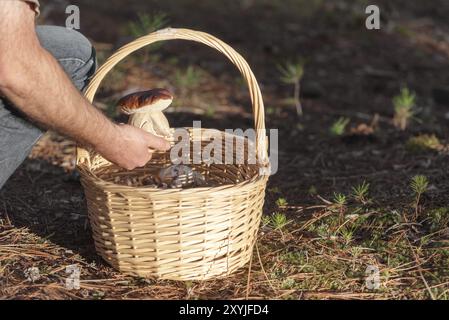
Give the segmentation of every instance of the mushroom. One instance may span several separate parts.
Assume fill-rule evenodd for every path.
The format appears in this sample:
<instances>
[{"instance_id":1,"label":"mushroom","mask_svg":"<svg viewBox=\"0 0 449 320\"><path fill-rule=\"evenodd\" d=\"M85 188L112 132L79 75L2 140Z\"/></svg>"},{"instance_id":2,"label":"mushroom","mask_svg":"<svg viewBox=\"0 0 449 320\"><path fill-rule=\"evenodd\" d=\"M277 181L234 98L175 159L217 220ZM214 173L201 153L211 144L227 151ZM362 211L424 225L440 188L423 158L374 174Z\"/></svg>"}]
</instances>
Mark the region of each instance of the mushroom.
<instances>
[{"instance_id":1,"label":"mushroom","mask_svg":"<svg viewBox=\"0 0 449 320\"><path fill-rule=\"evenodd\" d=\"M157 88L151 90L133 93L124 97L119 100L118 105L123 113L130 115L128 123L129 124L142 129L152 134L162 137L170 137L171 135L169 123L162 111L169 107L173 100L172 94L166 89Z\"/></svg>"},{"instance_id":2,"label":"mushroom","mask_svg":"<svg viewBox=\"0 0 449 320\"><path fill-rule=\"evenodd\" d=\"M192 183L193 173L190 167L183 165L171 165L171 166L161 169L157 177L157 179L160 185L169 187L170 188L181 188L185 185Z\"/></svg>"},{"instance_id":3,"label":"mushroom","mask_svg":"<svg viewBox=\"0 0 449 320\"><path fill-rule=\"evenodd\" d=\"M156 179L159 184L163 187L173 188L194 187L201 187L206 186L206 181L204 177L200 172L194 171L191 167L184 165L173 165L168 167L161 169Z\"/></svg>"}]
</instances>

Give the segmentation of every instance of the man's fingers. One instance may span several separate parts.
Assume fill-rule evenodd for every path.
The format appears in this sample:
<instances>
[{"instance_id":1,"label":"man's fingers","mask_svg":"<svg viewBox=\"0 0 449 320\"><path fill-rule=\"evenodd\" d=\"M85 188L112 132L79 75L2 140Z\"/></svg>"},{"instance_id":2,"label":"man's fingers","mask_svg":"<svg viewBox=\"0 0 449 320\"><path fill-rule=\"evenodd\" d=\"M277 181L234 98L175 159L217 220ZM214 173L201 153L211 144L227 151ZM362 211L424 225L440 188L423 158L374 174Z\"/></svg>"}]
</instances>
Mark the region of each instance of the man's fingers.
<instances>
[{"instance_id":1,"label":"man's fingers","mask_svg":"<svg viewBox=\"0 0 449 320\"><path fill-rule=\"evenodd\" d=\"M148 133L147 136L148 145L150 149L156 149L162 151L166 151L170 149L170 143L166 140L164 139Z\"/></svg>"}]
</instances>

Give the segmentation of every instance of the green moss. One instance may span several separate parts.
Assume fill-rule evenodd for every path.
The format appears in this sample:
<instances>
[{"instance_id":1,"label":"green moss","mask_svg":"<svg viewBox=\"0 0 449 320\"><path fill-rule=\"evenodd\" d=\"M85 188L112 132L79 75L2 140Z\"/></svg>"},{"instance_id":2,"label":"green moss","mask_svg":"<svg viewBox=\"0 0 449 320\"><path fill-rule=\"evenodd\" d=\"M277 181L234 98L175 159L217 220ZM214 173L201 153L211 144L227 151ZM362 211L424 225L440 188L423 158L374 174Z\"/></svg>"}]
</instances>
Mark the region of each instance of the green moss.
<instances>
[{"instance_id":1,"label":"green moss","mask_svg":"<svg viewBox=\"0 0 449 320\"><path fill-rule=\"evenodd\" d=\"M412 153L419 153L431 151L437 151L442 149L442 144L441 144L439 139L434 135L422 134L424 135L419 135L411 138L407 141L406 146L406 150Z\"/></svg>"}]
</instances>

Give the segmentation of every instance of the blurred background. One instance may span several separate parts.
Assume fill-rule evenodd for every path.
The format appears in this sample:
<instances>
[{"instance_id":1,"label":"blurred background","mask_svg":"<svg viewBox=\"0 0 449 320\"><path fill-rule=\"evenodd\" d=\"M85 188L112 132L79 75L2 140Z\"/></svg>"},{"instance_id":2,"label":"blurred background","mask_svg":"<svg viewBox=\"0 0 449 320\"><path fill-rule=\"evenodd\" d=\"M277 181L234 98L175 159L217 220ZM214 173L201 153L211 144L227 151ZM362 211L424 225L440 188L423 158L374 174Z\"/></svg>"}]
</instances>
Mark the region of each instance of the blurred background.
<instances>
[{"instance_id":1,"label":"blurred background","mask_svg":"<svg viewBox=\"0 0 449 320\"><path fill-rule=\"evenodd\" d=\"M81 32L95 44L100 64L118 48L136 38L165 27L186 27L211 33L230 44L247 59L260 83L265 99L268 128L280 129L280 179L291 188L297 188L301 199L312 184L323 184L323 192L337 185L347 187L353 182L345 176L359 177L373 174L381 182L389 183L396 192L387 194L388 200L401 193L404 170L420 164L416 154L404 153L409 139L418 137L418 142L444 144L449 122L449 75L448 71L449 40L447 15L449 4L445 1L420 2L412 1L377 1L381 19L381 30L367 30L365 9L371 2L362 0L314 1L291 0L283 1L245 0L221 1L126 1L43 1L40 24L65 25L65 9L70 3L79 6L81 14ZM129 57L108 76L97 96L97 105L111 116L121 120L115 106L118 99L125 94L139 89L166 87L174 92L176 100L169 116L173 124L191 126L192 120L203 120L203 127L232 128L252 127L251 107L245 83L234 67L221 55L202 45L179 41L174 41L147 48ZM426 154L423 160L427 167L435 163Z\"/></svg>"}]
</instances>

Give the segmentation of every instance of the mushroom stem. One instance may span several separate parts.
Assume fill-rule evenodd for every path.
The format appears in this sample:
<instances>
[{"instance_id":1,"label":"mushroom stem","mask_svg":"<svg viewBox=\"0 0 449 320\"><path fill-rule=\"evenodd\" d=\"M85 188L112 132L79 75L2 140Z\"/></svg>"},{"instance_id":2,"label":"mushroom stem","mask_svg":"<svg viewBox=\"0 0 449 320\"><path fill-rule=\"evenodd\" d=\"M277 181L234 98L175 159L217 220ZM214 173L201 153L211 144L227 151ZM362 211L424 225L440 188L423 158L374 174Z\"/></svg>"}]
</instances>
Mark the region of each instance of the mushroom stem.
<instances>
[{"instance_id":1,"label":"mushroom stem","mask_svg":"<svg viewBox=\"0 0 449 320\"><path fill-rule=\"evenodd\" d=\"M152 126L152 122L149 113L145 113L141 112L143 113L135 113L131 115L130 115L129 119L128 124L138 128L140 128L150 133L154 134L154 131Z\"/></svg>"},{"instance_id":2,"label":"mushroom stem","mask_svg":"<svg viewBox=\"0 0 449 320\"><path fill-rule=\"evenodd\" d=\"M133 126L140 128L152 134L163 137L170 137L171 133L170 132L170 128L169 123L164 114L161 112L154 111L156 112L149 112L135 113L130 116L128 123Z\"/></svg>"},{"instance_id":3,"label":"mushroom stem","mask_svg":"<svg viewBox=\"0 0 449 320\"><path fill-rule=\"evenodd\" d=\"M149 115L151 117L154 130L156 134L164 137L169 137L171 136L170 125L168 121L163 112L154 112Z\"/></svg>"}]
</instances>

